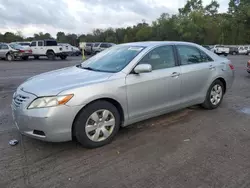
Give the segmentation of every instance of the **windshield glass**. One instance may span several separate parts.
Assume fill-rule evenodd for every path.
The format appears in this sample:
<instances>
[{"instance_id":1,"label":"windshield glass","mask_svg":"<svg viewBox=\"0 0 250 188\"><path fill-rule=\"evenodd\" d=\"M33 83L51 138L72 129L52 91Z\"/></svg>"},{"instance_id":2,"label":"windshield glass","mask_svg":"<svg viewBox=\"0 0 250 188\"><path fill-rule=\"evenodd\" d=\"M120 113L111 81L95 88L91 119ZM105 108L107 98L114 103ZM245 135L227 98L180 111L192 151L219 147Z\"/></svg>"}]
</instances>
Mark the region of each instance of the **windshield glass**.
<instances>
[{"instance_id":1,"label":"windshield glass","mask_svg":"<svg viewBox=\"0 0 250 188\"><path fill-rule=\"evenodd\" d=\"M115 46L107 49L83 62L81 65L82 68L85 68L90 69L94 71L113 72L118 72L120 71L132 61L144 48L145 47L137 46L130 46L118 45L120 46Z\"/></svg>"},{"instance_id":2,"label":"windshield glass","mask_svg":"<svg viewBox=\"0 0 250 188\"><path fill-rule=\"evenodd\" d=\"M9 46L14 49L19 50L19 49L23 49L24 48L20 45L16 44L10 44Z\"/></svg>"}]
</instances>

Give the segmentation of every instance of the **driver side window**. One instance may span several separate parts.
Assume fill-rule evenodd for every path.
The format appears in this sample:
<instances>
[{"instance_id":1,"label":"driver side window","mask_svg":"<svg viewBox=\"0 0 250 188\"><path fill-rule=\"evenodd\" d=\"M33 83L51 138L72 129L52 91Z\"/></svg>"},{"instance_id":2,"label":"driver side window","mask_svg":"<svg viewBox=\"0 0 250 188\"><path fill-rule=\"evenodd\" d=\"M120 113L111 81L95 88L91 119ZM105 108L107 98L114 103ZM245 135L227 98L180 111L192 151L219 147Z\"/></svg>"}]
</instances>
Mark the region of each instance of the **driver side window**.
<instances>
[{"instance_id":1,"label":"driver side window","mask_svg":"<svg viewBox=\"0 0 250 188\"><path fill-rule=\"evenodd\" d=\"M175 61L174 53L173 48L172 46L168 45L166 46L164 46L158 47L149 52L147 55L143 57L139 63L140 64L149 64L152 66L152 70L155 70L169 68L176 66Z\"/></svg>"}]
</instances>

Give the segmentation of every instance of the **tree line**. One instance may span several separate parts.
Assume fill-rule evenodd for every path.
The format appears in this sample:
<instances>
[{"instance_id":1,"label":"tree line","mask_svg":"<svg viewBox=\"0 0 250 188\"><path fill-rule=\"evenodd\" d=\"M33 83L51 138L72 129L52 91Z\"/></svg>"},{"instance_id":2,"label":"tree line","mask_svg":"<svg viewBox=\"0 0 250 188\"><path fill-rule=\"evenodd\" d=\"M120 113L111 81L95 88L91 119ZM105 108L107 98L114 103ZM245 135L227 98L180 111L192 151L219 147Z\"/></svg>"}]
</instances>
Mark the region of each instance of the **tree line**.
<instances>
[{"instance_id":1,"label":"tree line","mask_svg":"<svg viewBox=\"0 0 250 188\"><path fill-rule=\"evenodd\" d=\"M122 28L95 29L92 33L79 35L71 33L72 34L66 34L63 32L58 32L56 36L56 41L63 43L69 43L75 46L78 46L79 42L104 42L121 43L137 41L160 41L164 40L185 41L193 42L204 45L209 44L226 44L230 45L241 44L250 44L250 0L242 0L239 6L235 5L234 0L229 0L229 7L227 13L218 13L219 4L216 0L212 0L210 4L206 6L203 5L202 0L188 0L184 7L180 8L177 14L162 13L159 18L151 23L147 23L143 20L139 23L130 27ZM23 37L21 32L13 33L7 32L3 34L0 33L0 41L4 42L23 41L27 41L52 38L49 33L39 33L27 38Z\"/></svg>"}]
</instances>

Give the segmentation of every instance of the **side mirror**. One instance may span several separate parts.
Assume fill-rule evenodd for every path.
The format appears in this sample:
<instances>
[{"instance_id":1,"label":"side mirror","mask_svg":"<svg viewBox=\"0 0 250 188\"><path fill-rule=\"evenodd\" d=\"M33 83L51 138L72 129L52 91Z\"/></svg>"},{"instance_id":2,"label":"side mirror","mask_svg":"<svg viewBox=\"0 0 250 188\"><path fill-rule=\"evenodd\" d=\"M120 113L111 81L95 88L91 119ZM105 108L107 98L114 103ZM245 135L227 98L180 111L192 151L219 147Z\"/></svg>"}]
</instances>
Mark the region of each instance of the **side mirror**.
<instances>
[{"instance_id":1,"label":"side mirror","mask_svg":"<svg viewBox=\"0 0 250 188\"><path fill-rule=\"evenodd\" d=\"M138 74L143 73L151 72L152 70L152 66L149 64L141 64L137 65L134 69L134 72Z\"/></svg>"}]
</instances>

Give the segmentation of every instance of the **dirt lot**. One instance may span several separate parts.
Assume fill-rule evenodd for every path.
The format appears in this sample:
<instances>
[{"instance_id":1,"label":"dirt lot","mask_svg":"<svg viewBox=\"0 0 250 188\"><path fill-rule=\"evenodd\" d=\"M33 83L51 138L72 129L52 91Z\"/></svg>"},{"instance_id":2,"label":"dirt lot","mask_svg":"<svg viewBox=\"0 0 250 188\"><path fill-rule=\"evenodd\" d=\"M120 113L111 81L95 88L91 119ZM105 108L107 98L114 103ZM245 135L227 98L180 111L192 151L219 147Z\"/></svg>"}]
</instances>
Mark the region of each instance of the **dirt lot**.
<instances>
[{"instance_id":1,"label":"dirt lot","mask_svg":"<svg viewBox=\"0 0 250 188\"><path fill-rule=\"evenodd\" d=\"M133 188L159 188L163 187L192 188L206 188L211 187L226 188L246 188L250 186L250 76L245 69L246 62L250 57L246 56L229 56L236 68L236 78L233 87L226 95L220 108L213 111L207 111L197 107L191 108L145 121L122 129L116 138L111 144L104 147L92 150L83 149L77 142L57 143L47 143L28 138L19 134L13 124L10 106L12 95L17 86L30 76L40 73L80 63L80 57L71 57L65 61L58 60L53 62L47 60L29 61L18 61L10 63L5 61L0 61L0 187L19 188L49 188L56 187L60 188L67 187L116 188L120 187ZM14 137L21 142L16 146L9 146L7 142Z\"/></svg>"}]
</instances>

